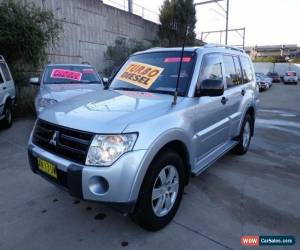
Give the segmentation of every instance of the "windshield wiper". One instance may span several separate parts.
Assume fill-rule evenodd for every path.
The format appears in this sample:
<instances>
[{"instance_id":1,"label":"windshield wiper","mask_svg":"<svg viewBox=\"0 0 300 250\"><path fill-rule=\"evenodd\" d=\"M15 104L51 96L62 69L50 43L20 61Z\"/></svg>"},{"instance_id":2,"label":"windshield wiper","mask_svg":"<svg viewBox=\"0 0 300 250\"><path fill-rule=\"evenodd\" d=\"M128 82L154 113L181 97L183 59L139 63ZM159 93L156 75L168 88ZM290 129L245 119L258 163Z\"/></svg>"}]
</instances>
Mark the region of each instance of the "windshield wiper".
<instances>
[{"instance_id":1,"label":"windshield wiper","mask_svg":"<svg viewBox=\"0 0 300 250\"><path fill-rule=\"evenodd\" d=\"M134 88L122 87L119 87L111 89L113 90L117 90L132 91L142 92L157 93L164 94L173 95L174 92L172 91L167 91L155 89L154 90L150 89L140 89Z\"/></svg>"},{"instance_id":2,"label":"windshield wiper","mask_svg":"<svg viewBox=\"0 0 300 250\"><path fill-rule=\"evenodd\" d=\"M67 82L63 81L57 81L53 82L43 82L46 84L76 84L74 83L79 84L83 82L75 81L71 81Z\"/></svg>"},{"instance_id":3,"label":"windshield wiper","mask_svg":"<svg viewBox=\"0 0 300 250\"><path fill-rule=\"evenodd\" d=\"M102 82L98 81L88 81L86 82L80 82L83 83L87 84L94 83L99 83L100 84Z\"/></svg>"},{"instance_id":4,"label":"windshield wiper","mask_svg":"<svg viewBox=\"0 0 300 250\"><path fill-rule=\"evenodd\" d=\"M168 91L155 89L153 90L144 90L144 92L157 93L161 94L165 94L172 95L173 97L174 93L173 91Z\"/></svg>"},{"instance_id":5,"label":"windshield wiper","mask_svg":"<svg viewBox=\"0 0 300 250\"><path fill-rule=\"evenodd\" d=\"M134 91L143 92L146 90L134 88L122 87L115 87L117 88L112 88L112 90L119 90L130 91Z\"/></svg>"}]
</instances>

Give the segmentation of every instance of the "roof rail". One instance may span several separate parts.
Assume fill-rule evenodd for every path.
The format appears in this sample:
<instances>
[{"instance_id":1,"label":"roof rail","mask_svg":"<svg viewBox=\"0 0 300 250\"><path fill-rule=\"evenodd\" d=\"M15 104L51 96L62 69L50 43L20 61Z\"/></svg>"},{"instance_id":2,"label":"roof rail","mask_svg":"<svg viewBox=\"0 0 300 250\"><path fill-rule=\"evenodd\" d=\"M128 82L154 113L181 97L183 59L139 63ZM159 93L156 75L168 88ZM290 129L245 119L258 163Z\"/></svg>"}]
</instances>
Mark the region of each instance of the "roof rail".
<instances>
[{"instance_id":1,"label":"roof rail","mask_svg":"<svg viewBox=\"0 0 300 250\"><path fill-rule=\"evenodd\" d=\"M207 43L209 44L205 44L204 47L207 48L215 48L220 47L229 49L237 51L244 53L245 53L245 50L243 49L231 46L219 44L211 43Z\"/></svg>"},{"instance_id":2,"label":"roof rail","mask_svg":"<svg viewBox=\"0 0 300 250\"><path fill-rule=\"evenodd\" d=\"M0 56L0 61L5 61L4 57L1 55Z\"/></svg>"}]
</instances>

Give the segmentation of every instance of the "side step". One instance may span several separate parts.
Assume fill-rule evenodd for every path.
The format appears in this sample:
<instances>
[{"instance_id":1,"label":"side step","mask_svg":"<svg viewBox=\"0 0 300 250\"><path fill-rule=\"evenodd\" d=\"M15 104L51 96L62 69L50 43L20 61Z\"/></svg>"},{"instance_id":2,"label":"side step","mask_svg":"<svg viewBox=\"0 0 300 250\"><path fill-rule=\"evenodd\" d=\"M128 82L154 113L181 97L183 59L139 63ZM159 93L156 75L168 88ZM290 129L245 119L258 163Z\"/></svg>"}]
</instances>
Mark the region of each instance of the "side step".
<instances>
[{"instance_id":1,"label":"side step","mask_svg":"<svg viewBox=\"0 0 300 250\"><path fill-rule=\"evenodd\" d=\"M199 175L220 158L227 153L239 143L236 141L231 140L226 143L222 145L215 150L210 153L202 159L197 163L195 168L192 171L192 175L197 176Z\"/></svg>"}]
</instances>

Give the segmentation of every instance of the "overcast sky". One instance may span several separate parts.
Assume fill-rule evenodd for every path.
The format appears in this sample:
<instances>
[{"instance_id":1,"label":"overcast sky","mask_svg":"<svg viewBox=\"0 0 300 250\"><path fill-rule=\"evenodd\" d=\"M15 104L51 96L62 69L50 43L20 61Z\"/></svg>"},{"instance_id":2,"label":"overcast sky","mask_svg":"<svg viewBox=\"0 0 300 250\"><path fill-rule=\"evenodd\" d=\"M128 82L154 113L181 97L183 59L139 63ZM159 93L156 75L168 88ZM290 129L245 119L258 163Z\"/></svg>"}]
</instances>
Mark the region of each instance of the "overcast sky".
<instances>
[{"instance_id":1,"label":"overcast sky","mask_svg":"<svg viewBox=\"0 0 300 250\"><path fill-rule=\"evenodd\" d=\"M286 44L296 44L300 45L300 34L298 25L300 12L300 0L230 0L229 28L237 28L246 27L246 45L263 45ZM196 32L199 39L201 36L201 32L205 31L225 29L225 18L221 16L224 15L221 8L216 3L196 7L197 13L197 25ZM158 13L159 8L164 0L134 0L134 2ZM234 32L229 34L229 44L241 44L242 40L236 32ZM220 43L220 35L209 35L205 41L209 42ZM202 2L207 0L194 0L194 2ZM124 0L114 0L124 4ZM220 3L225 7L225 1ZM224 35L223 33L222 43L224 43ZM152 15L150 14L145 11L145 15Z\"/></svg>"}]
</instances>

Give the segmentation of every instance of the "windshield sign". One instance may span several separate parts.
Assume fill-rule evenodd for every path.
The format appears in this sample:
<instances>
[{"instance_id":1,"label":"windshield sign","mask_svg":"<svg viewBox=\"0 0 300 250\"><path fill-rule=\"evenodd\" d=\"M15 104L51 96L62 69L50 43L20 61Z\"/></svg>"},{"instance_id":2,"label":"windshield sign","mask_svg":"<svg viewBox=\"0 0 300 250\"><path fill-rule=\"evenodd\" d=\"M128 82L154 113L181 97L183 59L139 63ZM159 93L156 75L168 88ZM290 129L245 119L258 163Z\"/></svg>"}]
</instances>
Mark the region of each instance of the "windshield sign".
<instances>
[{"instance_id":1,"label":"windshield sign","mask_svg":"<svg viewBox=\"0 0 300 250\"><path fill-rule=\"evenodd\" d=\"M67 79L76 81L80 81L82 76L82 73L80 72L68 70L58 69L53 69L51 74L50 78L59 79Z\"/></svg>"},{"instance_id":2,"label":"windshield sign","mask_svg":"<svg viewBox=\"0 0 300 250\"><path fill-rule=\"evenodd\" d=\"M118 78L118 80L124 81L135 85L143 88L148 89L164 70L163 68L158 67L148 64L140 63L136 62L132 62L128 64L124 70L124 71Z\"/></svg>"},{"instance_id":3,"label":"windshield sign","mask_svg":"<svg viewBox=\"0 0 300 250\"><path fill-rule=\"evenodd\" d=\"M110 89L132 91L142 91L171 94L175 91L181 55L181 51L173 51L169 52L159 52L147 53L131 56L123 66L112 81L110 85ZM195 59L196 55L192 52L185 52L183 58L178 91L179 95L185 95L190 83L193 72Z\"/></svg>"},{"instance_id":4,"label":"windshield sign","mask_svg":"<svg viewBox=\"0 0 300 250\"><path fill-rule=\"evenodd\" d=\"M97 83L101 83L101 81L98 75L93 68L85 66L78 66L66 65L62 66L58 65L54 66L48 66L45 71L44 78L44 83L47 84L82 84Z\"/></svg>"}]
</instances>

